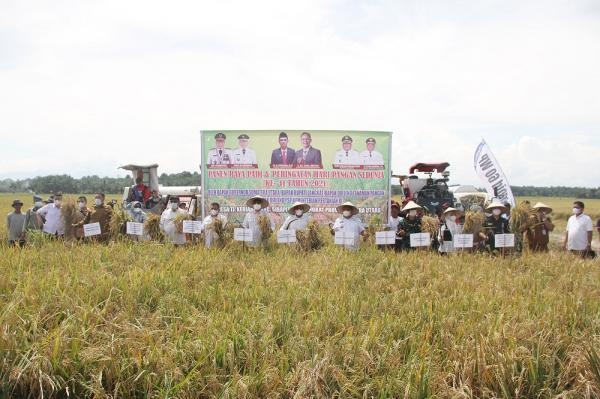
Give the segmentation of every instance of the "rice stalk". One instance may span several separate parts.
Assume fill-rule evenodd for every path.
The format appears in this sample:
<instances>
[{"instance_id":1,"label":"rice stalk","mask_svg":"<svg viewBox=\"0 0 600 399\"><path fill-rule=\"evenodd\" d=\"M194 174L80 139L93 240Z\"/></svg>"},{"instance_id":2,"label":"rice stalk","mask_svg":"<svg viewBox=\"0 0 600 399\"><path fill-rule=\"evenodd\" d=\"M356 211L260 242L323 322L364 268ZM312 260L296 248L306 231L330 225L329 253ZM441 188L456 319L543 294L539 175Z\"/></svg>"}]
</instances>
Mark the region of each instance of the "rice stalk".
<instances>
[{"instance_id":1,"label":"rice stalk","mask_svg":"<svg viewBox=\"0 0 600 399\"><path fill-rule=\"evenodd\" d=\"M477 235L481 231L483 224L485 215L481 212L467 211L465 215L465 222L463 228L463 234L473 234Z\"/></svg>"},{"instance_id":2,"label":"rice stalk","mask_svg":"<svg viewBox=\"0 0 600 399\"><path fill-rule=\"evenodd\" d=\"M431 237L435 237L438 231L439 227L439 221L437 217L427 216L423 216L421 220L421 231L424 232L430 233Z\"/></svg>"},{"instance_id":3,"label":"rice stalk","mask_svg":"<svg viewBox=\"0 0 600 399\"><path fill-rule=\"evenodd\" d=\"M113 210L112 216L109 223L109 236L113 239L117 240L126 236L126 223L132 220L128 213L122 207L117 205Z\"/></svg>"},{"instance_id":4,"label":"rice stalk","mask_svg":"<svg viewBox=\"0 0 600 399\"><path fill-rule=\"evenodd\" d=\"M183 233L183 221L190 220L191 220L191 215L188 214L183 212L178 212L176 216L174 217L173 222L175 226L178 233Z\"/></svg>"},{"instance_id":5,"label":"rice stalk","mask_svg":"<svg viewBox=\"0 0 600 399\"><path fill-rule=\"evenodd\" d=\"M268 216L262 215L258 217L259 230L260 229L262 240L264 241L268 240L272 233L273 232L271 226L270 220Z\"/></svg>"},{"instance_id":6,"label":"rice stalk","mask_svg":"<svg viewBox=\"0 0 600 399\"><path fill-rule=\"evenodd\" d=\"M152 213L150 213L145 223L144 224L144 228L151 240L158 241L164 241L164 235L160 228L160 216Z\"/></svg>"},{"instance_id":7,"label":"rice stalk","mask_svg":"<svg viewBox=\"0 0 600 399\"><path fill-rule=\"evenodd\" d=\"M319 223L315 220L310 220L307 225L306 230L297 230L296 233L297 244L298 249L308 252L320 249L323 245L323 239Z\"/></svg>"},{"instance_id":8,"label":"rice stalk","mask_svg":"<svg viewBox=\"0 0 600 399\"><path fill-rule=\"evenodd\" d=\"M67 198L63 203L61 207L61 215L63 219L65 231L64 236L65 240L73 240L75 237L75 228L72 224L76 222L76 216L77 208L75 202L71 198Z\"/></svg>"}]
</instances>

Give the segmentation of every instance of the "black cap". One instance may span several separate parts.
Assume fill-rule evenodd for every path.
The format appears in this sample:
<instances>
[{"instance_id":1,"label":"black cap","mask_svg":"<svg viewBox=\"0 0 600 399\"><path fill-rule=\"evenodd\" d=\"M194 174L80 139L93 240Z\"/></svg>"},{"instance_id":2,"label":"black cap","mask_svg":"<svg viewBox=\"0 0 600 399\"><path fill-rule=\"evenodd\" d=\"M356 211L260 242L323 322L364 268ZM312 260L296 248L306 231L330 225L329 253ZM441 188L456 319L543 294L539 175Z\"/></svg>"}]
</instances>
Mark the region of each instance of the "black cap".
<instances>
[{"instance_id":1,"label":"black cap","mask_svg":"<svg viewBox=\"0 0 600 399\"><path fill-rule=\"evenodd\" d=\"M224 139L224 140L226 139L226 135L224 133L220 132L215 135L215 139Z\"/></svg>"},{"instance_id":2,"label":"black cap","mask_svg":"<svg viewBox=\"0 0 600 399\"><path fill-rule=\"evenodd\" d=\"M238 139L245 139L247 140L251 138L246 134L245 133L240 135L239 134Z\"/></svg>"},{"instance_id":3,"label":"black cap","mask_svg":"<svg viewBox=\"0 0 600 399\"><path fill-rule=\"evenodd\" d=\"M368 137L370 138L367 138L365 142L368 144L371 143L375 144L376 142L376 140L372 137Z\"/></svg>"},{"instance_id":4,"label":"black cap","mask_svg":"<svg viewBox=\"0 0 600 399\"><path fill-rule=\"evenodd\" d=\"M341 141L343 142L348 141L353 142L352 138L348 135L344 135L346 136L343 136Z\"/></svg>"}]
</instances>

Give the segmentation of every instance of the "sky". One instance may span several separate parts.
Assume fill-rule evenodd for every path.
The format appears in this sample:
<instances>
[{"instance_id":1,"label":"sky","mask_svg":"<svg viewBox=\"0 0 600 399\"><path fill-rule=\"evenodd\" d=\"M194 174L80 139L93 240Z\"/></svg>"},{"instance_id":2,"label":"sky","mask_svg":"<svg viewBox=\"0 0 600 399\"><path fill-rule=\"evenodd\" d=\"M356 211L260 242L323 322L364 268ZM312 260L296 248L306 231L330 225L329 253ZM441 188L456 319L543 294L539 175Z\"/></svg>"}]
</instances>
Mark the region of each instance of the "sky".
<instances>
[{"instance_id":1,"label":"sky","mask_svg":"<svg viewBox=\"0 0 600 399\"><path fill-rule=\"evenodd\" d=\"M480 141L485 138L512 185L558 185L596 187L600 186L600 1L487 1L318 0L288 1L51 1L0 0L0 179L52 174L126 176L117 166L130 163L159 163L159 172L200 171L200 130L270 129L279 130L372 130L393 132L392 171L402 175L415 162L449 161L452 183L481 185L473 169L473 154Z\"/></svg>"}]
</instances>

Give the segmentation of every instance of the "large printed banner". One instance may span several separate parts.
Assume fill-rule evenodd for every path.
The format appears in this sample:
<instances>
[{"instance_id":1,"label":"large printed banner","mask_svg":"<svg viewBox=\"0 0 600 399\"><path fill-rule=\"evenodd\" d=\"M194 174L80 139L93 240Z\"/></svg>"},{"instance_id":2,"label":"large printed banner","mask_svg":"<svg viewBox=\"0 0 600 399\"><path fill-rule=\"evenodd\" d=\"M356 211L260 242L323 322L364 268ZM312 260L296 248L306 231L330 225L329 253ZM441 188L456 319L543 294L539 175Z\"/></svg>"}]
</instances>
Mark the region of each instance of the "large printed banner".
<instances>
[{"instance_id":1,"label":"large printed banner","mask_svg":"<svg viewBox=\"0 0 600 399\"><path fill-rule=\"evenodd\" d=\"M311 207L310 211L317 220L324 223L337 218L336 207L346 201L350 201L359 208L363 221L368 222L374 214L386 222L390 197L390 164L391 132L337 131L266 130L222 131L201 131L203 215L207 213L211 202L218 202L221 206L221 211L228 214L231 221L241 221L248 210L246 200L255 195L261 195L269 200L271 213L284 218L289 207L296 201L308 203Z\"/></svg>"}]
</instances>

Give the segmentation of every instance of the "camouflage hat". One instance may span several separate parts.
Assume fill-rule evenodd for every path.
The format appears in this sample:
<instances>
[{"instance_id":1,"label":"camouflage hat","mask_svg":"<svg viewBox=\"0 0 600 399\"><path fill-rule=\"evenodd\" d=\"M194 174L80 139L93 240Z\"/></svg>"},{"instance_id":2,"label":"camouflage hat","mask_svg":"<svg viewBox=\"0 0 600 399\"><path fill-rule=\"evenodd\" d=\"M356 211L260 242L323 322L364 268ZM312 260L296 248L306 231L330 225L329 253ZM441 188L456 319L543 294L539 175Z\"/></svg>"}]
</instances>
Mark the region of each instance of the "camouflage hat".
<instances>
[{"instance_id":1,"label":"camouflage hat","mask_svg":"<svg viewBox=\"0 0 600 399\"><path fill-rule=\"evenodd\" d=\"M348 141L351 143L353 142L352 138L348 135L344 135L346 136L343 136L341 141L342 141L343 144L345 142Z\"/></svg>"},{"instance_id":2,"label":"camouflage hat","mask_svg":"<svg viewBox=\"0 0 600 399\"><path fill-rule=\"evenodd\" d=\"M243 139L247 140L251 138L246 134L244 133L240 135L239 134L238 139Z\"/></svg>"},{"instance_id":3,"label":"camouflage hat","mask_svg":"<svg viewBox=\"0 0 600 399\"><path fill-rule=\"evenodd\" d=\"M375 144L376 142L375 138L371 137L370 137L368 138L367 138L365 142L368 144L370 143Z\"/></svg>"},{"instance_id":4,"label":"camouflage hat","mask_svg":"<svg viewBox=\"0 0 600 399\"><path fill-rule=\"evenodd\" d=\"M221 139L225 140L226 139L226 135L224 133L220 132L215 135L215 139Z\"/></svg>"}]
</instances>

